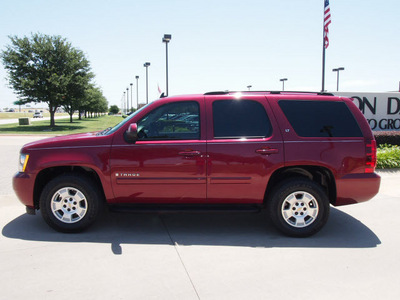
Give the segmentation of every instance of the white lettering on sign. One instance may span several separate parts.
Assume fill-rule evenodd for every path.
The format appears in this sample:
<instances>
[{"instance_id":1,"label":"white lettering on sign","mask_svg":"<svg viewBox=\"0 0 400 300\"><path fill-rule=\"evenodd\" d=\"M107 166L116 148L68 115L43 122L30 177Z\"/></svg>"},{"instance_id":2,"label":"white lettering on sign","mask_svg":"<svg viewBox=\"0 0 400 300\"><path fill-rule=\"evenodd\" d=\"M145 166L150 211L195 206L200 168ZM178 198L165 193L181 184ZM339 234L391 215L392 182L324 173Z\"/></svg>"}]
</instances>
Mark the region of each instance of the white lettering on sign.
<instances>
[{"instance_id":1,"label":"white lettering on sign","mask_svg":"<svg viewBox=\"0 0 400 300\"><path fill-rule=\"evenodd\" d=\"M372 130L376 131L387 130L400 130L400 92L384 93L368 93L346 92L335 92L334 95L352 98L356 105L365 116Z\"/></svg>"}]
</instances>

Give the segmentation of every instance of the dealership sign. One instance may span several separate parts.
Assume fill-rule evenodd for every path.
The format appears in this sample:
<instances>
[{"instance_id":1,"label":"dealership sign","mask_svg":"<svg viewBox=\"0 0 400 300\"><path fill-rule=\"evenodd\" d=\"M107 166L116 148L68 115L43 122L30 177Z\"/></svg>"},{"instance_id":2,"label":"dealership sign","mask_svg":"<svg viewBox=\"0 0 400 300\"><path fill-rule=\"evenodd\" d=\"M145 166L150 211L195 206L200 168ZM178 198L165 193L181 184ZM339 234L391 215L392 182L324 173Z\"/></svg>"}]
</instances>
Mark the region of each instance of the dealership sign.
<instances>
[{"instance_id":1,"label":"dealership sign","mask_svg":"<svg viewBox=\"0 0 400 300\"><path fill-rule=\"evenodd\" d=\"M335 95L352 98L357 107L359 108L366 118L372 130L379 131L383 131L400 130L400 93L396 92L388 93L367 93L345 92L334 92Z\"/></svg>"}]
</instances>

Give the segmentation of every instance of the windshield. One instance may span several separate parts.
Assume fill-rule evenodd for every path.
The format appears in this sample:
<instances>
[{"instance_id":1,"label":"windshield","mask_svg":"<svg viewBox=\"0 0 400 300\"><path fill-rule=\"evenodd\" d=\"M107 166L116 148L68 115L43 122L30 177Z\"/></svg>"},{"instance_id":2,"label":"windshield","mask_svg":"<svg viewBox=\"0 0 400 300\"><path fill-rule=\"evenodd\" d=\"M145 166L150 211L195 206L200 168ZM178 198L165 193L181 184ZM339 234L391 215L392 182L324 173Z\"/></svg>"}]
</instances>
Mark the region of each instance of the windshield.
<instances>
[{"instance_id":1,"label":"windshield","mask_svg":"<svg viewBox=\"0 0 400 300\"><path fill-rule=\"evenodd\" d=\"M150 104L148 104L142 107L138 110L133 113L124 119L119 123L113 127L108 128L98 134L104 135L108 135L111 134L115 132L120 128L130 121L134 116L140 112L143 108L149 106L147 105L152 105L152 103Z\"/></svg>"}]
</instances>

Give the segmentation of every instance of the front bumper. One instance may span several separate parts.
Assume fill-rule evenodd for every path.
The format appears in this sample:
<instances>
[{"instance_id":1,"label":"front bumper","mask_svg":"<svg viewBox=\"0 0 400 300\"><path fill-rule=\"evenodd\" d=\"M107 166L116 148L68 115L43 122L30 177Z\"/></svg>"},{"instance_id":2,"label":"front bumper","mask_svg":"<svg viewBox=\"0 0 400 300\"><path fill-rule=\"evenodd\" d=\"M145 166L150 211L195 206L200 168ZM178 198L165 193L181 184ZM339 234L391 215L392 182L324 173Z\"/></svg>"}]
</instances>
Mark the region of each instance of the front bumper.
<instances>
[{"instance_id":1,"label":"front bumper","mask_svg":"<svg viewBox=\"0 0 400 300\"><path fill-rule=\"evenodd\" d=\"M13 180L13 188L17 196L21 202L22 203L28 208L33 209L35 208L34 201L34 180L33 176L27 173L23 172L19 172L14 175Z\"/></svg>"}]
</instances>

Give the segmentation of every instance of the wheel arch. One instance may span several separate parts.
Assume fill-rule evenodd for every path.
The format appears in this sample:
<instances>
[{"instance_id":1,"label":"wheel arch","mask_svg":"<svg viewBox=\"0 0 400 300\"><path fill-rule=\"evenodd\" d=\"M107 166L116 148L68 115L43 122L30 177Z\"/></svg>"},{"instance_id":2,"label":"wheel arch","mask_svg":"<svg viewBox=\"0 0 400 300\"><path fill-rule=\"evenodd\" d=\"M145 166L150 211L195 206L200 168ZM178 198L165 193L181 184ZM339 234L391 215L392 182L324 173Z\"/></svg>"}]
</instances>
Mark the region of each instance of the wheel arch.
<instances>
[{"instance_id":1,"label":"wheel arch","mask_svg":"<svg viewBox=\"0 0 400 300\"><path fill-rule=\"evenodd\" d=\"M269 197L273 194L274 189L282 182L291 178L299 177L306 178L320 185L324 189L327 194L330 203L335 205L336 199L336 186L334 176L330 170L324 167L318 166L308 166L305 165L301 166L296 166L286 167L276 170L271 176L267 185L264 198L264 203L268 202Z\"/></svg>"}]
</instances>

